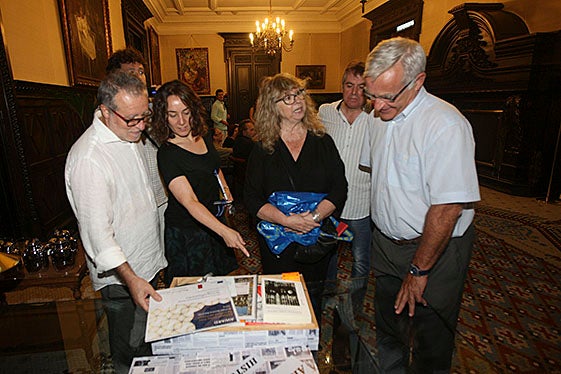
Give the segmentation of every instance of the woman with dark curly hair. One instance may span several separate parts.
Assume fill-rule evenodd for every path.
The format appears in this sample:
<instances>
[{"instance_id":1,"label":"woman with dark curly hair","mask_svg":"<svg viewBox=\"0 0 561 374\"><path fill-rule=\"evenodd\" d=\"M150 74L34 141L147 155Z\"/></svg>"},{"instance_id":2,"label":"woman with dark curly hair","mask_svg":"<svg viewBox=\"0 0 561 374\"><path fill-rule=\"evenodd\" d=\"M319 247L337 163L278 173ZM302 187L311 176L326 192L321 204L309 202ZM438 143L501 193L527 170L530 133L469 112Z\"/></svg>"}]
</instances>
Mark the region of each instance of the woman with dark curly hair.
<instances>
[{"instance_id":1,"label":"woman with dark curly hair","mask_svg":"<svg viewBox=\"0 0 561 374\"><path fill-rule=\"evenodd\" d=\"M240 234L226 225L221 218L222 206L214 203L221 200L232 201L232 197L220 168L220 158L213 145L211 137L207 136L207 128L204 121L205 111L200 99L191 87L182 82L176 80L163 84L154 97L152 125L155 138L162 144L158 152L158 165L165 184L170 192L168 208L165 213L165 252L169 264L165 276L165 282L168 286L174 277L204 275L211 272L215 275L224 275L238 268L235 253L226 247L238 249L248 256L244 241ZM221 196L221 183L226 196Z\"/></svg>"},{"instance_id":2,"label":"woman with dark curly hair","mask_svg":"<svg viewBox=\"0 0 561 374\"><path fill-rule=\"evenodd\" d=\"M305 82L287 73L282 73L264 79L261 84L255 116L255 126L259 142L254 147L248 160L244 190L245 203L250 213L259 220L263 220L282 226L285 230L301 234L308 233L336 211L341 211L346 200L347 188L344 166L334 142L318 119L314 103L305 90ZM274 255L269 249L263 237L259 235L260 249L264 274L273 274L285 272L299 272L303 274L317 317L319 316L323 286L326 276L330 255L328 254L315 263L303 263L295 260L296 243L291 243L280 255ZM320 201L315 210L298 214L286 215L267 201L272 192L291 191L325 193L326 197Z\"/></svg>"}]
</instances>

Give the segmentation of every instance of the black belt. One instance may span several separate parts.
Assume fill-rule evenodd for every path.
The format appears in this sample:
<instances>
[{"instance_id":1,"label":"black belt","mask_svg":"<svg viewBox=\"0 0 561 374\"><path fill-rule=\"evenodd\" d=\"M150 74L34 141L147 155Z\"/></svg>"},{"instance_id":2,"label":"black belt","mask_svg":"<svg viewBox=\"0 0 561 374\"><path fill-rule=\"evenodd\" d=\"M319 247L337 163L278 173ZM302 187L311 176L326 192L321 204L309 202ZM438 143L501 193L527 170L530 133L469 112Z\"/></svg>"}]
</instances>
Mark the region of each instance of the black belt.
<instances>
[{"instance_id":1,"label":"black belt","mask_svg":"<svg viewBox=\"0 0 561 374\"><path fill-rule=\"evenodd\" d=\"M421 236L418 237L413 239L408 239L402 240L394 239L388 236L381 232L382 231L375 226L374 226L377 231L385 238L393 243L393 244L401 246L408 245L416 244L420 243L421 239Z\"/></svg>"}]
</instances>

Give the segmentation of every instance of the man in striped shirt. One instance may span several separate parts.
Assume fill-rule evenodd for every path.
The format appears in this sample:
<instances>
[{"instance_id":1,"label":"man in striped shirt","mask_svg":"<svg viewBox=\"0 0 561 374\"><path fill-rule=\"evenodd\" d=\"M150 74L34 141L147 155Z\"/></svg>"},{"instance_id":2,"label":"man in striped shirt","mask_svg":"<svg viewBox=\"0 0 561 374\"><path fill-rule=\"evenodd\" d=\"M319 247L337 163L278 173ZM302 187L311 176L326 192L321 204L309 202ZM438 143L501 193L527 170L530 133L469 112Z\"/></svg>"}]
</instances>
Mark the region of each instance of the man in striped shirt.
<instances>
[{"instance_id":1,"label":"man in striped shirt","mask_svg":"<svg viewBox=\"0 0 561 374\"><path fill-rule=\"evenodd\" d=\"M365 66L363 62L352 61L347 66L344 72L342 82L343 99L335 102L321 105L319 109L319 116L328 133L334 140L345 166L345 174L348 184L348 193L346 202L340 218L347 224L354 235L352 246L353 262L351 275L353 279L350 285L350 290L354 313L361 312L369 276L371 252L370 247L371 237L370 200L370 174L359 169L359 161L363 139L372 123L372 118L363 109L365 102L363 91L365 86L363 75ZM328 275L328 279L335 279L337 270L337 255L332 258Z\"/></svg>"}]
</instances>

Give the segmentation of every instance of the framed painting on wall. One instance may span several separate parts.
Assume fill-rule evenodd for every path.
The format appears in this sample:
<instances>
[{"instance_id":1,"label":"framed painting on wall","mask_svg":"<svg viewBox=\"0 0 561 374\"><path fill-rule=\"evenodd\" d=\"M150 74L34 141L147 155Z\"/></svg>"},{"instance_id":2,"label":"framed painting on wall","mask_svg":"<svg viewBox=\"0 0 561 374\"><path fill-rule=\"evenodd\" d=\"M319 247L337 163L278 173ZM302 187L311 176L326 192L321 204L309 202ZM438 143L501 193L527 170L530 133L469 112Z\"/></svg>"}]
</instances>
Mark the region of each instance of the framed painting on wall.
<instances>
[{"instance_id":1,"label":"framed painting on wall","mask_svg":"<svg viewBox=\"0 0 561 374\"><path fill-rule=\"evenodd\" d=\"M326 69L326 65L296 65L296 70L295 74L298 78L308 80L308 89L324 89L325 85L326 75L325 77Z\"/></svg>"},{"instance_id":2,"label":"framed painting on wall","mask_svg":"<svg viewBox=\"0 0 561 374\"><path fill-rule=\"evenodd\" d=\"M208 48L181 48L176 50L176 54L178 73L178 78L192 87L197 94L210 94L209 66L208 53Z\"/></svg>"},{"instance_id":3,"label":"framed painting on wall","mask_svg":"<svg viewBox=\"0 0 561 374\"><path fill-rule=\"evenodd\" d=\"M72 86L84 85L89 86L98 86L100 81L105 77L105 70L108 59L112 52L109 16L108 0L94 1L68 0L58 0L65 51L70 84Z\"/></svg>"},{"instance_id":4,"label":"framed painting on wall","mask_svg":"<svg viewBox=\"0 0 561 374\"><path fill-rule=\"evenodd\" d=\"M152 26L149 26L148 29L149 45L150 49L150 59L151 85L159 85L162 83L161 80L160 55L159 50L159 42L158 35Z\"/></svg>"}]
</instances>

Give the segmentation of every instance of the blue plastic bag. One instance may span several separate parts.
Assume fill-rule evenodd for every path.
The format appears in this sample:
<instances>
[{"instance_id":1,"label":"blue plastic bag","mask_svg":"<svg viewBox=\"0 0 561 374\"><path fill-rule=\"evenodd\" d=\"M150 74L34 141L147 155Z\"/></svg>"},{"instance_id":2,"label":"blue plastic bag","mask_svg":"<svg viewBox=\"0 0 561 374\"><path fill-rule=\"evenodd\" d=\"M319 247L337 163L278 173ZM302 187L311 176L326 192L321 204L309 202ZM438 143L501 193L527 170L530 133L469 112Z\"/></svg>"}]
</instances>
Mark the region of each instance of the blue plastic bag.
<instances>
[{"instance_id":1,"label":"blue plastic bag","mask_svg":"<svg viewBox=\"0 0 561 374\"><path fill-rule=\"evenodd\" d=\"M258 232L264 237L269 248L273 254L277 255L283 252L292 242L296 242L302 245L307 246L315 244L319 236L323 234L319 227L312 229L309 233L302 234L286 231L283 226L266 221L260 221L257 225ZM327 195L323 193L283 191L273 193L269 196L268 201L286 215L302 213L308 211L313 211L317 206ZM348 230L346 230L338 236L334 237L338 240L351 241L354 235ZM335 218L329 217L337 228L339 223Z\"/></svg>"}]
</instances>

